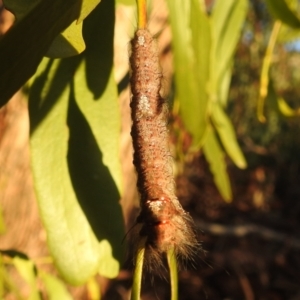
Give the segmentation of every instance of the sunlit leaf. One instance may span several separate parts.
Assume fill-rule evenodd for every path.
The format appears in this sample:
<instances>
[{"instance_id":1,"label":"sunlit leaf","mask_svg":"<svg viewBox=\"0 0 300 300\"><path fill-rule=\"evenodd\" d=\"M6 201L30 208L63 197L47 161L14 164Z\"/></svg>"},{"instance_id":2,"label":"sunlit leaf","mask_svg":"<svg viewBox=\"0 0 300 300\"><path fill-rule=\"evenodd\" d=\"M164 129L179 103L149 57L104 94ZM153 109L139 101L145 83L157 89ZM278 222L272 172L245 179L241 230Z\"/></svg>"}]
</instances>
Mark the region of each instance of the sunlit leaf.
<instances>
[{"instance_id":1,"label":"sunlit leaf","mask_svg":"<svg viewBox=\"0 0 300 300\"><path fill-rule=\"evenodd\" d=\"M61 280L54 276L48 273L42 272L40 276L44 284L46 292L47 292L47 299L52 300L58 300L56 299L63 300L72 300L73 298L71 295L68 291L65 285Z\"/></svg>"},{"instance_id":2,"label":"sunlit leaf","mask_svg":"<svg viewBox=\"0 0 300 300\"><path fill-rule=\"evenodd\" d=\"M232 76L232 62L231 64L230 62L225 71L220 79L218 93L218 98L219 102L222 107L226 107L228 98L229 89Z\"/></svg>"},{"instance_id":3,"label":"sunlit leaf","mask_svg":"<svg viewBox=\"0 0 300 300\"><path fill-rule=\"evenodd\" d=\"M105 277L110 278L114 278L118 275L120 266L119 265L118 261L113 258L111 245L109 244L107 240L103 240L100 244L100 250L102 255L101 258L99 268L99 274Z\"/></svg>"},{"instance_id":4,"label":"sunlit leaf","mask_svg":"<svg viewBox=\"0 0 300 300\"><path fill-rule=\"evenodd\" d=\"M209 163L209 166L214 178L215 183L220 193L226 202L231 202L232 197L232 193L231 189L230 182L226 168L225 155L212 128L211 127L207 133L203 149L205 157Z\"/></svg>"},{"instance_id":5,"label":"sunlit leaf","mask_svg":"<svg viewBox=\"0 0 300 300\"><path fill-rule=\"evenodd\" d=\"M90 278L86 285L87 292L88 296L88 299L93 300L101 300L101 297L100 286L95 277L91 277L93 278Z\"/></svg>"},{"instance_id":6,"label":"sunlit leaf","mask_svg":"<svg viewBox=\"0 0 300 300\"><path fill-rule=\"evenodd\" d=\"M29 260L15 256L12 260L14 265L18 271L19 273L28 284L30 284L30 285L35 283L36 277L34 273L34 265L32 261L30 260Z\"/></svg>"},{"instance_id":7,"label":"sunlit leaf","mask_svg":"<svg viewBox=\"0 0 300 300\"><path fill-rule=\"evenodd\" d=\"M114 253L109 252L105 253L107 260L110 255L113 268L110 277L115 271L115 258L121 263L124 253L124 246L121 242L125 234L123 216L120 201L122 189L122 183L121 166L119 156L121 124L121 120L116 83L114 79L113 64L114 17L115 11L114 2L108 1L103 1L84 22L84 37L88 48L83 54L84 60L75 74L74 81L74 102L70 102L68 122L70 127L70 141L68 158L73 184L80 202L99 240L107 240Z\"/></svg>"},{"instance_id":8,"label":"sunlit leaf","mask_svg":"<svg viewBox=\"0 0 300 300\"><path fill-rule=\"evenodd\" d=\"M180 105L180 112L187 130L193 135L193 146L198 145L205 131L206 123L205 119L207 99L206 88L206 83L208 70L210 39L210 28L208 18L200 8L198 1L172 0L167 1L169 7L171 24L173 39L172 38L174 56L176 92L176 97L179 101Z\"/></svg>"},{"instance_id":9,"label":"sunlit leaf","mask_svg":"<svg viewBox=\"0 0 300 300\"><path fill-rule=\"evenodd\" d=\"M226 152L236 165L240 168L244 169L247 165L245 158L237 142L235 132L232 123L219 104L214 104L212 111L212 118L213 124L216 129L224 147Z\"/></svg>"},{"instance_id":10,"label":"sunlit leaf","mask_svg":"<svg viewBox=\"0 0 300 300\"><path fill-rule=\"evenodd\" d=\"M292 109L283 98L282 99L281 97L277 99L279 111L285 116L287 117L291 117L300 116L300 108L296 109Z\"/></svg>"},{"instance_id":11,"label":"sunlit leaf","mask_svg":"<svg viewBox=\"0 0 300 300\"><path fill-rule=\"evenodd\" d=\"M113 177L119 191L121 193L122 186L121 177L121 167L119 157L119 137L121 125L116 84L114 80L113 73L110 74L110 77L106 87L105 93L101 95L101 97L95 99L87 84L85 77L86 64L84 63L80 65L74 79L76 100L80 109L86 118L90 126L96 140L103 154L103 162L109 169ZM96 76L101 77L101 70L90 70L90 76Z\"/></svg>"},{"instance_id":12,"label":"sunlit leaf","mask_svg":"<svg viewBox=\"0 0 300 300\"><path fill-rule=\"evenodd\" d=\"M136 4L136 0L116 0L117 5L118 4L122 4L125 5L132 6Z\"/></svg>"},{"instance_id":13,"label":"sunlit leaf","mask_svg":"<svg viewBox=\"0 0 300 300\"><path fill-rule=\"evenodd\" d=\"M65 86L60 95L52 95L52 97L58 96L58 98L52 108L44 118L40 125L36 128L31 138L31 156L35 187L38 199L41 217L47 232L48 244L56 265L64 277L70 282L74 284L82 283L91 276L96 273L98 267L100 255L98 242L77 200L69 175L67 160L69 133L66 123L70 90L70 86ZM49 59L44 59L37 72L37 79L31 94L31 102L36 100L43 101L42 95L48 95L51 90L51 79L59 68L60 62L59 60L54 61L47 75L50 80L43 86L42 81L38 82L42 77L49 63ZM62 78L67 75L61 73L57 75Z\"/></svg>"},{"instance_id":14,"label":"sunlit leaf","mask_svg":"<svg viewBox=\"0 0 300 300\"><path fill-rule=\"evenodd\" d=\"M296 13L292 11L285 0L275 0L277 1L271 0L266 0L266 4L267 4L269 10L273 16L289 26L293 27L294 28L300 28L300 20Z\"/></svg>"},{"instance_id":15,"label":"sunlit leaf","mask_svg":"<svg viewBox=\"0 0 300 300\"><path fill-rule=\"evenodd\" d=\"M234 50L235 50L246 15L248 6L248 0L229 0L227 1L217 0L213 9L211 22L212 26L212 31L214 47L214 58L212 62L211 68L213 80L216 80L216 86L219 85L222 77L226 71L232 58Z\"/></svg>"},{"instance_id":16,"label":"sunlit leaf","mask_svg":"<svg viewBox=\"0 0 300 300\"><path fill-rule=\"evenodd\" d=\"M295 41L300 39L300 30L298 29L293 28L286 25L283 25L281 28L281 29L278 36L278 42L285 43L295 42Z\"/></svg>"},{"instance_id":17,"label":"sunlit leaf","mask_svg":"<svg viewBox=\"0 0 300 300\"><path fill-rule=\"evenodd\" d=\"M113 31L114 25L114 3L108 1L97 7L84 23L84 33L88 49L82 55L62 60L44 60L31 87L29 105L32 136L31 140L33 173L41 214L48 236L48 244L57 266L64 278L73 284L82 283L99 271L103 259L112 270L105 270L106 274L111 277L117 273L122 250L121 241L124 235L122 211L119 203L120 197L120 167L118 155L120 127L120 119L117 98L116 84L113 79L112 64ZM101 24L106 23L105 29Z\"/></svg>"},{"instance_id":18,"label":"sunlit leaf","mask_svg":"<svg viewBox=\"0 0 300 300\"><path fill-rule=\"evenodd\" d=\"M45 55L46 56L54 58L61 58L68 57L80 54L85 48L85 43L82 36L82 21L79 25L75 20L71 25L55 38L51 45L51 46Z\"/></svg>"},{"instance_id":19,"label":"sunlit leaf","mask_svg":"<svg viewBox=\"0 0 300 300\"><path fill-rule=\"evenodd\" d=\"M22 258L18 256L16 256L12 259L13 265L17 268L18 272L30 287L30 294L28 300L41 300L40 296L36 283L36 277L34 264L31 260Z\"/></svg>"}]
</instances>

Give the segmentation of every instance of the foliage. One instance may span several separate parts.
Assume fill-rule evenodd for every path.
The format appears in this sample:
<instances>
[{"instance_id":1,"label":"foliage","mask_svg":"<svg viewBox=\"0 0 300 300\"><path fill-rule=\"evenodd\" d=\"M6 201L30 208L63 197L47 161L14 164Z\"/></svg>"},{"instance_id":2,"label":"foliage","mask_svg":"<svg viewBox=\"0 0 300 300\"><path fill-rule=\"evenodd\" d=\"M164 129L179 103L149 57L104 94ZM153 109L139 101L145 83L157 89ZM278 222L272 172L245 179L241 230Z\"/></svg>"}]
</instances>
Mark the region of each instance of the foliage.
<instances>
[{"instance_id":1,"label":"foliage","mask_svg":"<svg viewBox=\"0 0 300 300\"><path fill-rule=\"evenodd\" d=\"M230 201L232 196L222 145L228 154L238 167L246 168L246 161L237 143L234 131L230 121L224 112L230 81L233 56L247 10L247 2L243 0L225 2L217 1L210 16L201 8L198 1L173 1L168 1L173 38L176 91L176 99L179 103L180 113L186 128L193 135L193 150L198 151L202 146L209 162L211 170L214 175L217 186L224 199Z\"/></svg>"},{"instance_id":2,"label":"foliage","mask_svg":"<svg viewBox=\"0 0 300 300\"><path fill-rule=\"evenodd\" d=\"M84 0L82 4L76 0L40 1L36 0L28 1L6 0L4 4L16 14L17 23L0 41L0 102L3 106L19 88L26 83L30 117L32 168L41 216L47 233L49 247L54 263L65 281L74 284L91 283L96 273L112 278L117 275L123 256L120 242L124 234L122 212L118 202L121 195L121 167L118 159L120 120L117 98L117 88L113 78L113 47L114 1L104 1L98 5L98 0ZM226 153L238 168L245 168L247 163L238 143L234 127L226 113L230 85L234 63L234 54L248 10L248 2L244 0L217 1L209 13L195 0L167 0L173 37L173 45L176 89L175 100L185 127L193 137L191 152L202 149L213 173L217 187L225 200L230 201L232 197L229 179L226 169ZM0 258L0 298L9 290L18 298L22 299L6 271L6 265L13 265L31 288L30 299L40 299L37 282L42 281L50 299L71 299L70 295L61 280L47 273L41 272L30 259L19 254L2 252ZM276 20L282 24L281 32L292 30L291 39L299 35L300 20L295 8L296 1L266 0L268 8ZM299 111L290 107L283 97L277 96L273 83L269 78L273 52L276 40L285 40L279 32L266 56L261 78L261 90L266 91L263 97L275 98L278 110L285 116L294 117L299 115ZM119 3L132 4L129 0L124 0Z\"/></svg>"}]
</instances>

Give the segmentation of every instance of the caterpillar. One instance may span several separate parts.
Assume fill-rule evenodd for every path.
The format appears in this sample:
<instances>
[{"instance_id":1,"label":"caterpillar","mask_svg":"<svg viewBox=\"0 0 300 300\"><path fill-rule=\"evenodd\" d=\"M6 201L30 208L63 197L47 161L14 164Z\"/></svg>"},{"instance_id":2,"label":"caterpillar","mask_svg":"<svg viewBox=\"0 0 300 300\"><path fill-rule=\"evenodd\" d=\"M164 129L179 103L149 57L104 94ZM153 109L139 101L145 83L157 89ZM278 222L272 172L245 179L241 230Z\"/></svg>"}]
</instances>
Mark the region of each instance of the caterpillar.
<instances>
[{"instance_id":1,"label":"caterpillar","mask_svg":"<svg viewBox=\"0 0 300 300\"><path fill-rule=\"evenodd\" d=\"M131 133L134 151L133 160L137 173L137 186L140 196L140 213L136 221L138 239L145 238L145 256L148 267L154 264L161 265L164 254L173 247L175 254L179 260L188 260L198 247L198 243L193 221L189 214L183 209L175 194L175 184L173 176L172 161L169 145L167 124L168 116L168 108L167 104L160 94L161 89L162 73L159 62L158 47L156 41L147 29L142 28L137 30L131 42L131 50L130 61L131 73L130 82L132 95L130 104L131 108L132 126Z\"/></svg>"}]
</instances>

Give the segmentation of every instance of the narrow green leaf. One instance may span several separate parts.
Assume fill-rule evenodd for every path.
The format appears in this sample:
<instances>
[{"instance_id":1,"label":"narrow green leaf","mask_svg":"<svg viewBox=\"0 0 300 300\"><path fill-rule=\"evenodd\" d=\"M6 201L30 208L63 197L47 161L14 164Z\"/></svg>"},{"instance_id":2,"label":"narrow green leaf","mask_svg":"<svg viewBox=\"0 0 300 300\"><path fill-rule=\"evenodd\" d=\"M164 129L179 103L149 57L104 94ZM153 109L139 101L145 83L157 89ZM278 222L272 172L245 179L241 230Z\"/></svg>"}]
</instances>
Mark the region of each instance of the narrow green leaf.
<instances>
[{"instance_id":1,"label":"narrow green leaf","mask_svg":"<svg viewBox=\"0 0 300 300\"><path fill-rule=\"evenodd\" d=\"M5 286L5 280L7 275L6 272L4 264L3 265L2 253L0 253L0 298L1 300L4 296Z\"/></svg>"},{"instance_id":2,"label":"narrow green leaf","mask_svg":"<svg viewBox=\"0 0 300 300\"><path fill-rule=\"evenodd\" d=\"M0 106L4 105L19 88L24 85L29 78L34 74L38 65L50 46L55 37L72 23L78 17L80 9L80 1L76 0L58 0L56 1L46 0L39 3L18 23L9 30L0 41ZM22 45L22 47L16 47L16 45Z\"/></svg>"},{"instance_id":3,"label":"narrow green leaf","mask_svg":"<svg viewBox=\"0 0 300 300\"><path fill-rule=\"evenodd\" d=\"M216 85L219 85L222 77L226 71L230 63L239 38L240 34L246 15L248 7L248 0L229 0L227 1L217 0L213 10L211 21L212 27L212 31L214 47L214 52L212 64L212 78L216 81Z\"/></svg>"},{"instance_id":4,"label":"narrow green leaf","mask_svg":"<svg viewBox=\"0 0 300 300\"><path fill-rule=\"evenodd\" d=\"M198 121L197 128L193 128L196 133L195 136L199 138L194 142L199 144L204 134L207 124L207 107L208 101L207 86L209 79L210 60L211 50L211 26L208 17L201 8L198 0L193 0L191 3L191 7L190 24L192 36L192 46L195 57L194 74L196 81L196 94L199 98L194 101L199 104L193 108L199 108L199 111L194 111L192 106L189 107L189 110L186 114L188 119L192 116L192 112L194 112L194 118ZM186 99L183 100L182 106L186 105ZM189 112L190 116L188 116Z\"/></svg>"},{"instance_id":5,"label":"narrow green leaf","mask_svg":"<svg viewBox=\"0 0 300 300\"><path fill-rule=\"evenodd\" d=\"M266 98L268 94L268 90L270 86L270 77L269 72L272 61L273 53L276 43L278 34L280 30L281 26L282 23L280 21L276 21L273 26L264 58L263 57L263 62L260 76L260 80L259 95L257 107L257 116L259 121L263 123L267 120L266 119L264 115L264 106Z\"/></svg>"},{"instance_id":6,"label":"narrow green leaf","mask_svg":"<svg viewBox=\"0 0 300 300\"><path fill-rule=\"evenodd\" d=\"M221 77L220 80L218 92L218 96L219 102L222 107L226 107L227 103L230 84L232 76L232 66L233 64L232 59L225 71Z\"/></svg>"},{"instance_id":7,"label":"narrow green leaf","mask_svg":"<svg viewBox=\"0 0 300 300\"><path fill-rule=\"evenodd\" d=\"M300 116L300 108L296 109L292 109L283 98L281 98L281 97L277 99L278 106L279 110L284 116L289 117L293 117Z\"/></svg>"},{"instance_id":8,"label":"narrow green leaf","mask_svg":"<svg viewBox=\"0 0 300 300\"><path fill-rule=\"evenodd\" d=\"M238 167L242 169L246 168L247 164L244 156L237 142L235 133L234 129L230 120L223 110L219 104L214 104L212 111L212 122L218 133L226 152L232 160Z\"/></svg>"},{"instance_id":9,"label":"narrow green leaf","mask_svg":"<svg viewBox=\"0 0 300 300\"><path fill-rule=\"evenodd\" d=\"M224 153L212 128L210 128L207 133L205 141L203 148L204 154L209 164L210 169L214 177L215 183L220 193L226 202L231 202L232 198L232 193L231 189L230 182L226 168L225 157Z\"/></svg>"},{"instance_id":10,"label":"narrow green leaf","mask_svg":"<svg viewBox=\"0 0 300 300\"><path fill-rule=\"evenodd\" d=\"M294 28L300 28L300 20L298 16L292 11L285 0L275 0L277 1L271 0L266 0L266 3L269 10L275 19L278 19L287 25Z\"/></svg>"},{"instance_id":11,"label":"narrow green leaf","mask_svg":"<svg viewBox=\"0 0 300 300\"><path fill-rule=\"evenodd\" d=\"M42 272L41 271L40 277L42 280L44 284L47 294L47 299L52 300L58 300L56 299L63 300L72 300L73 298L69 292L68 291L65 285L61 280L54 276L48 273Z\"/></svg>"},{"instance_id":12,"label":"narrow green leaf","mask_svg":"<svg viewBox=\"0 0 300 300\"><path fill-rule=\"evenodd\" d=\"M172 40L174 53L176 96L180 104L180 112L187 130L193 135L193 146L198 145L205 131L206 123L206 106L207 102L206 85L207 84L210 40L210 28L207 16L200 8L200 4L195 0L191 1L179 0L168 0L167 2L169 7L172 32L173 38Z\"/></svg>"}]
</instances>

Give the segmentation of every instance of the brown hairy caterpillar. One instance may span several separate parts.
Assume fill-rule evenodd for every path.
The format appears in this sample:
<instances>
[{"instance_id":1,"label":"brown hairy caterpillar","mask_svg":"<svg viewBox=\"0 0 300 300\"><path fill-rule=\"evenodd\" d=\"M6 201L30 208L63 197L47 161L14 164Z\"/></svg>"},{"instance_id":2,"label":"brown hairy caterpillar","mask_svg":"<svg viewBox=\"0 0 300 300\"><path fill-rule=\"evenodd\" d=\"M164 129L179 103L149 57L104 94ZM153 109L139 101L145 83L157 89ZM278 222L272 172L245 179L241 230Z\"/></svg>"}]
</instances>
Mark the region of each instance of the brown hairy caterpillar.
<instances>
[{"instance_id":1,"label":"brown hairy caterpillar","mask_svg":"<svg viewBox=\"0 0 300 300\"><path fill-rule=\"evenodd\" d=\"M176 256L181 260L188 260L199 246L195 233L193 221L189 214L184 211L175 194L175 186L172 168L172 158L170 152L167 126L168 110L167 105L160 94L162 77L156 41L147 29L138 29L131 43L132 50L130 58L131 74L130 82L132 95L131 104L132 128L131 133L133 141L134 153L133 162L136 168L138 177L137 186L140 196L141 211L137 219L139 239L146 237L145 250L146 266L161 264L163 256L168 250L173 249Z\"/></svg>"}]
</instances>

